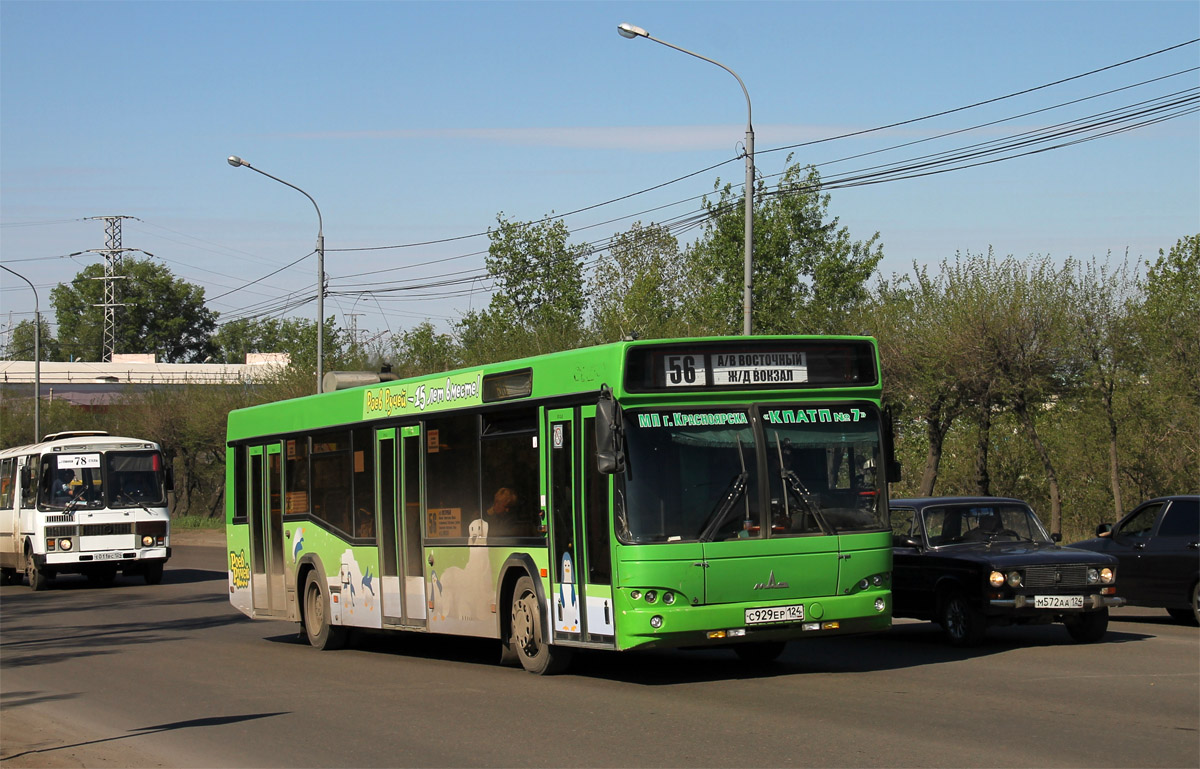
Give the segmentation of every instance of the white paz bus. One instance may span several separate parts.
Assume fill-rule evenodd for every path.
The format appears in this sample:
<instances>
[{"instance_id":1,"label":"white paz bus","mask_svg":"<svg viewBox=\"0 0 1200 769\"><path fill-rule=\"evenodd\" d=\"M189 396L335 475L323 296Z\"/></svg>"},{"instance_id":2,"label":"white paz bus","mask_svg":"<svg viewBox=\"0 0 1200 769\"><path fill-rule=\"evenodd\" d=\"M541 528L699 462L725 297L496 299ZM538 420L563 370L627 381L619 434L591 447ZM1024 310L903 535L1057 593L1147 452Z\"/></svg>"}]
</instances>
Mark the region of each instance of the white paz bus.
<instances>
[{"instance_id":1,"label":"white paz bus","mask_svg":"<svg viewBox=\"0 0 1200 769\"><path fill-rule=\"evenodd\" d=\"M159 445L141 439L112 436L96 430L48 434L41 443L0 450L0 582L15 585L23 572L32 590L42 590L58 574L82 574L97 585L111 584L119 570L127 575L141 574L149 585L160 583L170 552L167 494L171 483Z\"/></svg>"}]
</instances>

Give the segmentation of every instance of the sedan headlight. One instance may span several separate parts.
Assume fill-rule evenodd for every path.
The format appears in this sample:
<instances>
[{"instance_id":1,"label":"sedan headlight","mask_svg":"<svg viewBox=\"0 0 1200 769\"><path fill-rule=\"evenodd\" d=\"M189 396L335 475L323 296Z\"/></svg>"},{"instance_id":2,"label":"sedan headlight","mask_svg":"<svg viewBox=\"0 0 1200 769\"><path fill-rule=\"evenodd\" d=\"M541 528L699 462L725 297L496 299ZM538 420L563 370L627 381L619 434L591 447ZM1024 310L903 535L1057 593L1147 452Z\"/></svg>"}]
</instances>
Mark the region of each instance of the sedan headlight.
<instances>
[{"instance_id":1,"label":"sedan headlight","mask_svg":"<svg viewBox=\"0 0 1200 769\"><path fill-rule=\"evenodd\" d=\"M1112 568L1106 567L1100 570L1100 581L1104 584L1112 584L1115 580L1115 572Z\"/></svg>"},{"instance_id":2,"label":"sedan headlight","mask_svg":"<svg viewBox=\"0 0 1200 769\"><path fill-rule=\"evenodd\" d=\"M1022 583L1022 574L1018 571L1015 570L1008 573L1007 578L1007 582L1010 587L1015 588L1020 587Z\"/></svg>"},{"instance_id":3,"label":"sedan headlight","mask_svg":"<svg viewBox=\"0 0 1200 769\"><path fill-rule=\"evenodd\" d=\"M1088 568L1087 573L1087 582L1091 585L1097 584L1100 580L1100 574L1098 569L1094 568Z\"/></svg>"},{"instance_id":4,"label":"sedan headlight","mask_svg":"<svg viewBox=\"0 0 1200 769\"><path fill-rule=\"evenodd\" d=\"M1005 584L1006 577L1001 571L992 571L989 576L989 582L993 588L998 588Z\"/></svg>"}]
</instances>

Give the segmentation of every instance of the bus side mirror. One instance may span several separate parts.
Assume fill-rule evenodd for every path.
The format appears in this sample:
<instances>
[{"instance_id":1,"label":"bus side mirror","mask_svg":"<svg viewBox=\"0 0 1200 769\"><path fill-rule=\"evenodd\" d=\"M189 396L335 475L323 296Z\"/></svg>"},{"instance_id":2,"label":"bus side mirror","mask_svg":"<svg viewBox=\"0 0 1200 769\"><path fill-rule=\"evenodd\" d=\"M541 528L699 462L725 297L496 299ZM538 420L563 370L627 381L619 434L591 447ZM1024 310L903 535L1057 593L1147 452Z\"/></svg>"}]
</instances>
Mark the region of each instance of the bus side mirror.
<instances>
[{"instance_id":1,"label":"bus side mirror","mask_svg":"<svg viewBox=\"0 0 1200 769\"><path fill-rule=\"evenodd\" d=\"M625 459L622 447L623 441L622 410L614 400L611 389L602 384L600 397L597 406L596 429L596 458L598 472L605 474L613 474L623 472L625 465Z\"/></svg>"},{"instance_id":2,"label":"bus side mirror","mask_svg":"<svg viewBox=\"0 0 1200 769\"><path fill-rule=\"evenodd\" d=\"M899 482L902 477L902 467L895 453L894 419L890 405L883 411L883 436L885 457L886 477L887 483Z\"/></svg>"},{"instance_id":3,"label":"bus side mirror","mask_svg":"<svg viewBox=\"0 0 1200 769\"><path fill-rule=\"evenodd\" d=\"M22 468L20 478L21 485L23 489L27 489L33 487L33 467L27 464Z\"/></svg>"},{"instance_id":4,"label":"bus side mirror","mask_svg":"<svg viewBox=\"0 0 1200 769\"><path fill-rule=\"evenodd\" d=\"M165 490L169 492L173 491L175 482L174 477L173 467L168 467L165 474Z\"/></svg>"}]
</instances>

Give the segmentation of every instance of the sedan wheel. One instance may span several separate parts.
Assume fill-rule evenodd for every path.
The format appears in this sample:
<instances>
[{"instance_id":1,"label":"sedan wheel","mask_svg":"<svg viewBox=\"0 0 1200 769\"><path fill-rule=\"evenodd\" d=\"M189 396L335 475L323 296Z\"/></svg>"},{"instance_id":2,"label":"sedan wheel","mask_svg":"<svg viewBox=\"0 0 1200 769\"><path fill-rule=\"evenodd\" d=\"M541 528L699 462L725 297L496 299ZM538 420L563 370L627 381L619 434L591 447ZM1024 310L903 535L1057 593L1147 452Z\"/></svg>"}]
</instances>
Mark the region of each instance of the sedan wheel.
<instances>
[{"instance_id":1,"label":"sedan wheel","mask_svg":"<svg viewBox=\"0 0 1200 769\"><path fill-rule=\"evenodd\" d=\"M947 598L943 607L941 624L951 644L962 647L978 644L982 640L986 627L986 618L977 610L972 607L962 593L954 593Z\"/></svg>"}]
</instances>

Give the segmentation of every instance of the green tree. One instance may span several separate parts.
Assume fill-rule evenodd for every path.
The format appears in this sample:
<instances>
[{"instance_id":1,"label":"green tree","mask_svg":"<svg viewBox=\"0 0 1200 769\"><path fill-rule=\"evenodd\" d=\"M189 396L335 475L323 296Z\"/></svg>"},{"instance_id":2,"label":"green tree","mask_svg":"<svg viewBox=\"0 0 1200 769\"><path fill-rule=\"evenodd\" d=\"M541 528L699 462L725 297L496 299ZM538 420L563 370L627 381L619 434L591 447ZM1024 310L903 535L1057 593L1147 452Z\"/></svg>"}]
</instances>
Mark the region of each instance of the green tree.
<instances>
[{"instance_id":1,"label":"green tree","mask_svg":"<svg viewBox=\"0 0 1200 769\"><path fill-rule=\"evenodd\" d=\"M564 222L546 219L530 223L507 221L502 212L498 217L498 227L489 230L490 242L486 265L494 284L494 293L486 310L467 313L454 327L467 363L480 363L577 347L585 340L584 314L586 307L582 263L587 247L568 243L569 233Z\"/></svg>"},{"instance_id":2,"label":"green tree","mask_svg":"<svg viewBox=\"0 0 1200 769\"><path fill-rule=\"evenodd\" d=\"M401 377L415 376L454 369L462 365L462 352L451 335L437 332L431 322L425 321L412 328L394 336L391 358L394 373Z\"/></svg>"},{"instance_id":3,"label":"green tree","mask_svg":"<svg viewBox=\"0 0 1200 769\"><path fill-rule=\"evenodd\" d=\"M161 362L201 362L215 353L211 338L216 326L216 315L205 307L203 288L174 277L169 268L151 260L124 259L120 272L122 278L117 280L115 319L115 353L156 354ZM85 268L68 284L60 284L51 291L51 301L56 313L62 355L81 360L102 360L104 356L104 310L101 306L104 302L104 265L96 264Z\"/></svg>"},{"instance_id":4,"label":"green tree","mask_svg":"<svg viewBox=\"0 0 1200 769\"><path fill-rule=\"evenodd\" d=\"M32 319L19 322L11 331L9 338L4 350L3 359L8 360L33 360L35 344L34 333L35 325ZM50 327L48 320L43 315L39 323L41 333L37 341L38 355L42 361L52 361L61 360L60 346Z\"/></svg>"},{"instance_id":5,"label":"green tree","mask_svg":"<svg viewBox=\"0 0 1200 769\"><path fill-rule=\"evenodd\" d=\"M316 372L316 322L310 319L294 318L241 319L223 323L213 338L215 359L227 363L243 363L249 353L287 353L290 357L290 366ZM334 315L326 319L322 343L325 368L339 367L346 363L350 352L348 334L337 326Z\"/></svg>"},{"instance_id":6,"label":"green tree","mask_svg":"<svg viewBox=\"0 0 1200 769\"><path fill-rule=\"evenodd\" d=\"M1124 509L1121 487L1121 469L1119 439L1121 416L1117 413L1121 395L1136 382L1135 346L1131 343L1133 328L1132 309L1138 301L1138 289L1125 261L1114 268L1093 259L1077 267L1072 286L1074 311L1067 317L1075 347L1081 355L1084 366L1080 382L1086 396L1095 400L1099 406L1105 422L1108 446L1108 474L1111 491L1114 520L1122 516Z\"/></svg>"},{"instance_id":7,"label":"green tree","mask_svg":"<svg viewBox=\"0 0 1200 769\"><path fill-rule=\"evenodd\" d=\"M609 258L601 260L594 270L589 290L593 328L598 338L606 343L635 335L639 338L658 338L678 335L682 330L683 272L678 243L665 227L652 224L644 227L639 221L629 231L615 236L609 248Z\"/></svg>"},{"instance_id":8,"label":"green tree","mask_svg":"<svg viewBox=\"0 0 1200 769\"><path fill-rule=\"evenodd\" d=\"M866 283L883 256L878 232L866 241L854 241L836 217L829 218L830 195L821 193L821 181L816 169L793 164L786 169L775 189L758 182L754 220L753 293L753 329L755 333L828 333L846 330L851 310L868 299ZM703 234L686 252L690 284L697 290L687 303L697 312L698 324L717 334L741 333L743 313L744 244L744 199L736 198L731 185L723 186L716 200L705 199L704 204L708 217Z\"/></svg>"}]
</instances>

